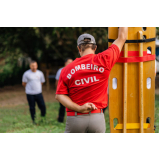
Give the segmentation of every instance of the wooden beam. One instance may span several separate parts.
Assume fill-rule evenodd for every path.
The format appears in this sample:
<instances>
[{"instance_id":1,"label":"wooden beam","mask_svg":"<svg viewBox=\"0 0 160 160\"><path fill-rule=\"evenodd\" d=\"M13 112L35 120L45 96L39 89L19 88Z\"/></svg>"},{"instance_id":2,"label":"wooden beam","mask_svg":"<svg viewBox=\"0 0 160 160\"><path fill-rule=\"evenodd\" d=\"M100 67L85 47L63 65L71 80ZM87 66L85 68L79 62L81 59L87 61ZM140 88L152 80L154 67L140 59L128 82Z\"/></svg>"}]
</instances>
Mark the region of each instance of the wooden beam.
<instances>
[{"instance_id":1,"label":"wooden beam","mask_svg":"<svg viewBox=\"0 0 160 160\"><path fill-rule=\"evenodd\" d=\"M140 122L140 133L143 133L143 126L144 114L143 99L143 62L139 62L139 106ZM139 43L139 57L143 57L143 43ZM139 31L138 34L138 39L143 39L143 35L142 31Z\"/></svg>"},{"instance_id":2,"label":"wooden beam","mask_svg":"<svg viewBox=\"0 0 160 160\"><path fill-rule=\"evenodd\" d=\"M127 79L128 75L127 71L128 69L128 65L129 64L125 63L123 65L123 133L124 133L128 132L126 131L127 117ZM125 43L124 48L124 57L128 57L128 45L129 44ZM127 38L128 40L128 37Z\"/></svg>"}]
</instances>

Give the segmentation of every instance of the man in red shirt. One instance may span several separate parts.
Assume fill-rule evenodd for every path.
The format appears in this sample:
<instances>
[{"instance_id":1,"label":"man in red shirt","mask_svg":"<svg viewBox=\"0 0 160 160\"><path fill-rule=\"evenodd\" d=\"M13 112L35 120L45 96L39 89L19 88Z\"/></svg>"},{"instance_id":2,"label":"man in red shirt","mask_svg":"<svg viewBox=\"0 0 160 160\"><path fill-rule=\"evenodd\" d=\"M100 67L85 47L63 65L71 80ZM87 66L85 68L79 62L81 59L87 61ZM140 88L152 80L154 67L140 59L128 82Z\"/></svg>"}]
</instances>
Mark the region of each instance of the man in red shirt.
<instances>
[{"instance_id":1,"label":"man in red shirt","mask_svg":"<svg viewBox=\"0 0 160 160\"><path fill-rule=\"evenodd\" d=\"M89 34L84 34L80 35L77 41L77 47L79 51L81 58L77 58L71 63L64 68L61 73L56 93L56 99L66 107L67 115L66 126L65 133L105 133L105 121L104 117L103 110L107 105L107 94L108 80L110 72L112 68L120 56L120 52L126 40L128 32L128 27L119 27L118 37L108 49L99 54L95 54L96 48L97 48L95 40L93 36Z\"/></svg>"}]
</instances>

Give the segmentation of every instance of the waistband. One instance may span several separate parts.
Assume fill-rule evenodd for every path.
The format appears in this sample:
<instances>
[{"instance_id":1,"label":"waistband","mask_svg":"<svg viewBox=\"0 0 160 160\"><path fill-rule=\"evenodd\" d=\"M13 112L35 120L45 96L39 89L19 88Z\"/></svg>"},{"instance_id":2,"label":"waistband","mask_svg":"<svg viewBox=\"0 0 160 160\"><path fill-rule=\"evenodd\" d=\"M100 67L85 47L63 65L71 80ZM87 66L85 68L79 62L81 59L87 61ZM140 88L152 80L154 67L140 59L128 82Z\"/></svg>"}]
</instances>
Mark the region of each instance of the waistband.
<instances>
[{"instance_id":1,"label":"waistband","mask_svg":"<svg viewBox=\"0 0 160 160\"><path fill-rule=\"evenodd\" d=\"M71 116L82 115L92 113L90 114L95 113L103 113L103 109L96 109L98 110L93 110L93 111L86 113L73 112L75 111L71 112L73 111L70 112L70 111L67 112L67 116Z\"/></svg>"}]
</instances>

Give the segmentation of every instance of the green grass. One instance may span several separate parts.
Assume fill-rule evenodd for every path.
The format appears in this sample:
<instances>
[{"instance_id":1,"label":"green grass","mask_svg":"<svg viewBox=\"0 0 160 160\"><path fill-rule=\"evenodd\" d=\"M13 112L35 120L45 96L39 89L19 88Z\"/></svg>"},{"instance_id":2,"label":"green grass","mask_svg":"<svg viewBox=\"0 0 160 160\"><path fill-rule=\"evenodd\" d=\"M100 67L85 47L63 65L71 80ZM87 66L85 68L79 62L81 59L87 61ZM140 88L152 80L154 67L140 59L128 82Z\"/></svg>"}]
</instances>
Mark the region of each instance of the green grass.
<instances>
[{"instance_id":1,"label":"green grass","mask_svg":"<svg viewBox=\"0 0 160 160\"><path fill-rule=\"evenodd\" d=\"M155 95L155 121L156 131L154 132L159 133L159 95Z\"/></svg>"},{"instance_id":2,"label":"green grass","mask_svg":"<svg viewBox=\"0 0 160 160\"><path fill-rule=\"evenodd\" d=\"M0 132L2 133L6 132L21 133L63 133L65 129L65 123L58 123L56 119L57 118L59 105L56 101L55 103L46 103L47 109L46 122L44 123L41 122L40 112L37 106L36 107L36 121L37 125L33 125L31 119L28 106L26 103L26 105L13 107L8 108L6 107L0 108Z\"/></svg>"},{"instance_id":3,"label":"green grass","mask_svg":"<svg viewBox=\"0 0 160 160\"><path fill-rule=\"evenodd\" d=\"M36 121L37 125L33 125L31 119L29 112L29 109L27 104L21 106L9 107L1 107L0 110L0 133L4 133L8 132L15 133L64 133L65 127L65 122L63 123L58 123L57 120L58 111L59 107L59 103L57 102L50 103L48 102L46 103L47 109L46 122L44 123L41 122L40 112L37 106L36 107ZM157 94L155 97L155 117L156 133L159 133L159 97ZM109 118L109 114L108 107L105 112L106 126L106 133L110 133Z\"/></svg>"}]
</instances>

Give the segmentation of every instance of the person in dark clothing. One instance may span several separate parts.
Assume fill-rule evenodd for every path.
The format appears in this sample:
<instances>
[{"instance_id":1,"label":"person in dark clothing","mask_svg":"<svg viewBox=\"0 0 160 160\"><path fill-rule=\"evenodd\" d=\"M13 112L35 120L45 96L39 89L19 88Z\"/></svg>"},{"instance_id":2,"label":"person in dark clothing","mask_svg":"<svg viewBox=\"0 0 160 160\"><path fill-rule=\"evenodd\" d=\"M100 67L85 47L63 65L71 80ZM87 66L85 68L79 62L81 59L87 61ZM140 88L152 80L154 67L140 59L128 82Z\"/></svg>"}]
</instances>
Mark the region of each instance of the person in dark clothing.
<instances>
[{"instance_id":1,"label":"person in dark clothing","mask_svg":"<svg viewBox=\"0 0 160 160\"><path fill-rule=\"evenodd\" d=\"M64 67L61 68L57 71L55 79L56 79L55 86L56 84L56 89L58 84L58 83L61 71L62 71L62 69L73 61L71 58L66 58L64 63ZM58 118L58 122L63 122L64 121L65 111L65 107L60 103L59 102L60 105Z\"/></svg>"},{"instance_id":2,"label":"person in dark clothing","mask_svg":"<svg viewBox=\"0 0 160 160\"><path fill-rule=\"evenodd\" d=\"M42 84L45 82L44 73L37 69L38 67L37 63L36 61L32 61L30 64L30 69L26 71L23 75L22 80L22 84L25 88L25 90L27 97L28 103L30 108L30 112L33 123L33 124L37 124L35 122L35 103L37 102L39 108L41 112L42 121L44 121L46 113L46 108L42 93Z\"/></svg>"}]
</instances>

